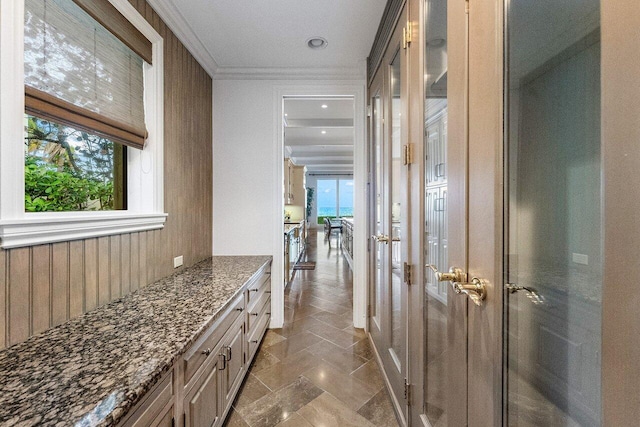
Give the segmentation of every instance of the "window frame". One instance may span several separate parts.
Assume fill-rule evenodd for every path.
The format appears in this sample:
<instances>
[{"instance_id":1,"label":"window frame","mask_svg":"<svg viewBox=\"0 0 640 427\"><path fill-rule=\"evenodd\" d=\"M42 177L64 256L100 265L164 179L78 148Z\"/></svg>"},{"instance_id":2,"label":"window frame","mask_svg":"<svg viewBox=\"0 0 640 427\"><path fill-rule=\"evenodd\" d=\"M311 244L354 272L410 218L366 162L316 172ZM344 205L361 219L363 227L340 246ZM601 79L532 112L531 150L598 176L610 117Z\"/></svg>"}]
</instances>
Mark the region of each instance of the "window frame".
<instances>
[{"instance_id":1,"label":"window frame","mask_svg":"<svg viewBox=\"0 0 640 427\"><path fill-rule=\"evenodd\" d=\"M151 230L163 228L168 215L164 211L164 149L164 103L163 38L127 0L108 0L112 5L144 35L152 44L153 65L144 62L144 85L145 119L148 135L144 150L127 149L127 209L118 211L47 212L29 213L24 210L24 146L15 142L24 139L25 94L24 84L24 1L9 1L0 3L0 111L0 248L6 249L10 248Z\"/></svg>"},{"instance_id":2,"label":"window frame","mask_svg":"<svg viewBox=\"0 0 640 427\"><path fill-rule=\"evenodd\" d=\"M336 216L333 218L343 218L340 214L340 181L350 181L353 183L354 180L353 177L349 178L345 176L339 176L335 178L317 179L316 182L316 188L319 188L319 181L335 181L336 187L336 192L335 196L336 202L335 204L336 208ZM316 211L316 222L320 216ZM317 193L316 200L319 196L319 190ZM318 208L319 210L319 202L316 201ZM355 194L354 197L355 200Z\"/></svg>"}]
</instances>

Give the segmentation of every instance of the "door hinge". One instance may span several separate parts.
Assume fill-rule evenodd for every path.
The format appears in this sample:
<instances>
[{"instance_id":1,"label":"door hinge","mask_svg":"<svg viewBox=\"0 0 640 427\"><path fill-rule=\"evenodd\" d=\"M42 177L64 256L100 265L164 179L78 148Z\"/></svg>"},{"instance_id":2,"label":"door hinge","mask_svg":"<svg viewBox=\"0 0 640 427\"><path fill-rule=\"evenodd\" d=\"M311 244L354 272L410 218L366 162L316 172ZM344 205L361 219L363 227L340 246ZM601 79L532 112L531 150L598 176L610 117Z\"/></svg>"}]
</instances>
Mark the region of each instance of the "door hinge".
<instances>
[{"instance_id":1,"label":"door hinge","mask_svg":"<svg viewBox=\"0 0 640 427\"><path fill-rule=\"evenodd\" d=\"M411 385L409 384L407 379L405 377L404 382L404 397L406 402L408 406L411 406Z\"/></svg>"},{"instance_id":2,"label":"door hinge","mask_svg":"<svg viewBox=\"0 0 640 427\"><path fill-rule=\"evenodd\" d=\"M469 12L469 0L465 0L465 13L468 14Z\"/></svg>"},{"instance_id":3,"label":"door hinge","mask_svg":"<svg viewBox=\"0 0 640 427\"><path fill-rule=\"evenodd\" d=\"M403 267L403 275L404 281L407 285L411 285L412 265L407 263L408 262L404 262Z\"/></svg>"},{"instance_id":4,"label":"door hinge","mask_svg":"<svg viewBox=\"0 0 640 427\"><path fill-rule=\"evenodd\" d=\"M409 20L406 25L407 26L403 28L402 33L402 45L403 49L407 49L410 45L412 41L412 24Z\"/></svg>"},{"instance_id":5,"label":"door hinge","mask_svg":"<svg viewBox=\"0 0 640 427\"><path fill-rule=\"evenodd\" d=\"M372 109L371 105L368 105L367 108L367 117L371 117L372 113Z\"/></svg>"},{"instance_id":6,"label":"door hinge","mask_svg":"<svg viewBox=\"0 0 640 427\"><path fill-rule=\"evenodd\" d=\"M402 45L403 49L407 49L410 45L412 41L412 23L409 21L407 21L406 27L403 28L402 41Z\"/></svg>"},{"instance_id":7,"label":"door hinge","mask_svg":"<svg viewBox=\"0 0 640 427\"><path fill-rule=\"evenodd\" d=\"M175 419L176 418L172 417L171 422L171 426L174 427L175 427Z\"/></svg>"},{"instance_id":8,"label":"door hinge","mask_svg":"<svg viewBox=\"0 0 640 427\"><path fill-rule=\"evenodd\" d=\"M366 317L369 318L371 317L371 304L368 304L367 307Z\"/></svg>"},{"instance_id":9,"label":"door hinge","mask_svg":"<svg viewBox=\"0 0 640 427\"><path fill-rule=\"evenodd\" d=\"M403 164L406 165L413 163L413 144L405 144L403 147Z\"/></svg>"}]
</instances>

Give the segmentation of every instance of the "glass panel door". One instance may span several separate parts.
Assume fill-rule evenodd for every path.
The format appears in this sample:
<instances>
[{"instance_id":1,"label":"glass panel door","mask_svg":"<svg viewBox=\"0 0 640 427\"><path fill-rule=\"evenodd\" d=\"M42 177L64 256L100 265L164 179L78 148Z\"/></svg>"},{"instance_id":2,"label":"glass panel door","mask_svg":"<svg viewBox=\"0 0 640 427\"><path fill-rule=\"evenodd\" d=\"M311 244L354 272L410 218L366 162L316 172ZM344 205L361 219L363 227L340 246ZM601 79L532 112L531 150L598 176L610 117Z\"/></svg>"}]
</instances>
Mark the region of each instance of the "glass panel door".
<instances>
[{"instance_id":1,"label":"glass panel door","mask_svg":"<svg viewBox=\"0 0 640 427\"><path fill-rule=\"evenodd\" d=\"M425 348L423 404L422 412L432 426L446 426L448 422L446 398L448 394L447 363L450 359L447 335L449 311L447 301L449 283L438 281L432 266L442 271L449 268L447 245L447 103L447 0L425 0L425 84L424 151L425 155L424 210L424 257L426 261L424 276L424 332Z\"/></svg>"},{"instance_id":2,"label":"glass panel door","mask_svg":"<svg viewBox=\"0 0 640 427\"><path fill-rule=\"evenodd\" d=\"M406 51L401 45L403 29L399 23L394 32L371 89L372 117L372 171L374 175L372 245L372 288L373 294L370 326L371 334L396 401L400 405L401 416L406 419L408 409L405 394L405 386L407 367L407 285L404 279L404 263L407 251L406 229L407 225L407 174L403 159L403 147L406 143L407 106L406 101ZM399 20L402 24L406 23L406 12L403 12Z\"/></svg>"},{"instance_id":3,"label":"glass panel door","mask_svg":"<svg viewBox=\"0 0 640 427\"><path fill-rule=\"evenodd\" d=\"M372 257L371 261L372 267L372 284L370 292L370 316L371 320L369 328L374 340L381 340L381 311L382 304L381 300L382 288L384 281L384 270L385 246L376 244L376 236L384 235L383 222L383 171L384 167L383 134L383 106L381 96L381 79L377 79L377 85L373 88L374 94L371 99L371 121L370 125L371 133L371 168L373 176L372 199L373 224L372 231Z\"/></svg>"},{"instance_id":4,"label":"glass panel door","mask_svg":"<svg viewBox=\"0 0 640 427\"><path fill-rule=\"evenodd\" d=\"M389 292L391 312L391 327L390 332L391 336L389 352L399 373L403 372L403 366L406 355L406 308L406 290L404 286L402 273L403 264L401 240L403 223L405 221L403 209L407 208L402 201L403 195L403 189L402 170L403 166L402 155L402 106L401 88L402 82L401 63L403 50L398 50L389 68L390 72L390 80L389 119L391 123L390 132L390 169L388 178L390 182L391 222L390 240L391 254L391 288Z\"/></svg>"},{"instance_id":5,"label":"glass panel door","mask_svg":"<svg viewBox=\"0 0 640 427\"><path fill-rule=\"evenodd\" d=\"M595 426L601 423L601 362L602 234L600 64L600 5L598 0L560 1L538 1L512 0L508 2L507 25L508 32L506 145L508 234L506 238L506 278L505 322L507 393L505 401L507 424L511 426L551 425L558 426Z\"/></svg>"}]
</instances>

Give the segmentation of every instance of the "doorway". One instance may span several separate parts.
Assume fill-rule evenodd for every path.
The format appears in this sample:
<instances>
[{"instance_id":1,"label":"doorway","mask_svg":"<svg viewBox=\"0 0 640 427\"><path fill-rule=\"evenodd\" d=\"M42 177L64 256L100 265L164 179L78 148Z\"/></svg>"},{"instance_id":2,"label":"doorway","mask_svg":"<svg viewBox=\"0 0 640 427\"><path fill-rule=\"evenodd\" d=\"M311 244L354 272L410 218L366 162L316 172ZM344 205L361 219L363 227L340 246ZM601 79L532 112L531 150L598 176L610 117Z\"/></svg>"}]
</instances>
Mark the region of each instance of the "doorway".
<instances>
[{"instance_id":1,"label":"doorway","mask_svg":"<svg viewBox=\"0 0 640 427\"><path fill-rule=\"evenodd\" d=\"M353 172L351 176L353 180L353 222L365 226L367 222L365 209L367 180L365 141L365 84L343 84L337 83L323 85L305 84L276 86L274 92L275 112L274 123L277 157L282 159L291 154L285 151L285 137L286 133L285 116L285 102L306 100L318 103L319 109L330 100L350 100L353 113L351 131ZM366 321L367 278L366 245L365 230L361 227L354 227L352 248L353 254L353 327L364 328ZM281 248L274 256L274 264L282 267L274 274L275 292L279 301L274 307L274 313L284 314L284 303L283 299L285 279L284 268L284 222L279 222L274 225L274 247ZM273 198L281 202L275 204L278 208L278 219L283 217L286 196L283 186L285 182L282 163L275 165L276 193ZM330 136L330 128L322 129L322 124L315 123L319 127L312 127L306 131L318 133L316 142L307 144L311 148L304 148L305 143L295 144L303 151L298 150L299 157L304 157L306 151L313 150L313 145L322 145L320 137ZM281 327L284 318L277 322L272 322L272 327ZM317 223L317 212L311 212L311 220L315 217ZM321 160L304 160L309 163ZM331 173L340 172L333 169L329 169ZM322 134L323 129L328 133ZM311 173L307 178L312 179Z\"/></svg>"}]
</instances>

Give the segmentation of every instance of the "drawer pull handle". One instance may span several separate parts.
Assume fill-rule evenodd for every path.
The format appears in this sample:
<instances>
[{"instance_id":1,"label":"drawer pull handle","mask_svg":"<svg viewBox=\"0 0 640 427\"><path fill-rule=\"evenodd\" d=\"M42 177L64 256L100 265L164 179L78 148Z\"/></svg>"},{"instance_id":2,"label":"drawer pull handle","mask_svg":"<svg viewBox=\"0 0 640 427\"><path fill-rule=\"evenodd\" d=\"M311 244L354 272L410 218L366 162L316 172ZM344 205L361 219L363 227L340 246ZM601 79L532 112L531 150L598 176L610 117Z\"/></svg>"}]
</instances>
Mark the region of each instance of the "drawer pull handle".
<instances>
[{"instance_id":1,"label":"drawer pull handle","mask_svg":"<svg viewBox=\"0 0 640 427\"><path fill-rule=\"evenodd\" d=\"M260 314L256 312L253 313L249 313L253 316L257 316Z\"/></svg>"},{"instance_id":2,"label":"drawer pull handle","mask_svg":"<svg viewBox=\"0 0 640 427\"><path fill-rule=\"evenodd\" d=\"M236 308L236 311L241 312L245 309L242 308Z\"/></svg>"},{"instance_id":3,"label":"drawer pull handle","mask_svg":"<svg viewBox=\"0 0 640 427\"><path fill-rule=\"evenodd\" d=\"M258 342L258 340L251 340L251 343L257 344Z\"/></svg>"},{"instance_id":4,"label":"drawer pull handle","mask_svg":"<svg viewBox=\"0 0 640 427\"><path fill-rule=\"evenodd\" d=\"M253 288L255 289L249 289L249 292L257 292L260 290L257 288Z\"/></svg>"},{"instance_id":5,"label":"drawer pull handle","mask_svg":"<svg viewBox=\"0 0 640 427\"><path fill-rule=\"evenodd\" d=\"M222 357L222 367L219 368L219 370L225 370L227 366L227 359L225 355L221 353L219 356Z\"/></svg>"},{"instance_id":6,"label":"drawer pull handle","mask_svg":"<svg viewBox=\"0 0 640 427\"><path fill-rule=\"evenodd\" d=\"M211 354L211 350L212 349L208 348L202 351L202 353L203 355L207 356Z\"/></svg>"},{"instance_id":7,"label":"drawer pull handle","mask_svg":"<svg viewBox=\"0 0 640 427\"><path fill-rule=\"evenodd\" d=\"M270 295L271 291L269 290L267 291L265 291L265 293L269 293Z\"/></svg>"},{"instance_id":8,"label":"drawer pull handle","mask_svg":"<svg viewBox=\"0 0 640 427\"><path fill-rule=\"evenodd\" d=\"M232 347L230 346L226 346L226 350L227 354L226 357L228 361L231 361L232 359Z\"/></svg>"},{"instance_id":9,"label":"drawer pull handle","mask_svg":"<svg viewBox=\"0 0 640 427\"><path fill-rule=\"evenodd\" d=\"M271 315L271 312L266 312L267 315Z\"/></svg>"}]
</instances>

